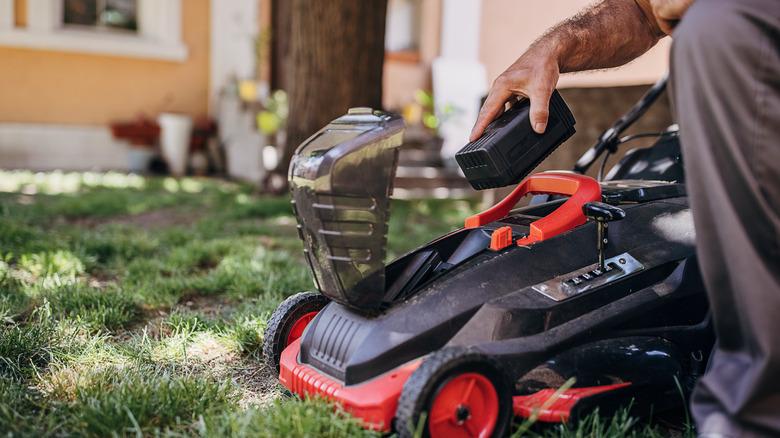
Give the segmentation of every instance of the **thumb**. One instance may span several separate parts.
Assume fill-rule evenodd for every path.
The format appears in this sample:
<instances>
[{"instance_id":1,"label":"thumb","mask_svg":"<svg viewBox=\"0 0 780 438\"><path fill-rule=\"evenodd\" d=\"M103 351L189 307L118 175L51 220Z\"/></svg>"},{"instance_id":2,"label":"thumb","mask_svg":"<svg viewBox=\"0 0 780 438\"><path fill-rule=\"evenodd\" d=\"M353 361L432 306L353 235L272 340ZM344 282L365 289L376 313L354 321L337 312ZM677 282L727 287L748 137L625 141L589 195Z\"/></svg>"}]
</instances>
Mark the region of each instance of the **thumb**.
<instances>
[{"instance_id":1,"label":"thumb","mask_svg":"<svg viewBox=\"0 0 780 438\"><path fill-rule=\"evenodd\" d=\"M533 129L537 134L543 134L547 126L549 114L549 103L552 92L552 88L542 87L544 88L538 88L529 93L530 105L530 121Z\"/></svg>"}]
</instances>

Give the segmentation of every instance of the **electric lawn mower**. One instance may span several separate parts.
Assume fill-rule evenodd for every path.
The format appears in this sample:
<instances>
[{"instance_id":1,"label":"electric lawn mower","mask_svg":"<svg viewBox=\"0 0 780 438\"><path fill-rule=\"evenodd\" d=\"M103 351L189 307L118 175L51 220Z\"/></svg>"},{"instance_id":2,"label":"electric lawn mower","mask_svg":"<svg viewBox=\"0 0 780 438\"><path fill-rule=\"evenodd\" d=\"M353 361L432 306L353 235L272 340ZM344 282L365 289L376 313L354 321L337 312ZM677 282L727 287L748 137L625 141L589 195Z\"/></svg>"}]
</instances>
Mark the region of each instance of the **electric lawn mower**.
<instances>
[{"instance_id":1,"label":"electric lawn mower","mask_svg":"<svg viewBox=\"0 0 780 438\"><path fill-rule=\"evenodd\" d=\"M521 100L494 122L480 139L464 147L456 158L468 180L479 189L521 182L507 197L488 210L466 219L465 226L385 264L389 200L404 124L398 116L365 108L353 108L308 139L297 150L290 167L289 179L299 232L318 290L290 296L273 313L264 336L264 360L279 373L280 382L294 394L329 398L374 429L411 437L420 424L424 435L438 437L507 435L513 416L534 417L543 422L570 422L598 408L603 415L629 404L634 412L660 411L681 404L704 369L714 340L705 293L696 262L693 224L687 199L677 129L650 134L658 138L653 146L628 153L600 182L583 174L600 156L610 156L621 143L637 137L619 137L658 98L667 83L662 79L579 160L573 172L541 172L521 179L574 132L574 119L557 91L552 97L549 127L543 136L531 131L527 100ZM526 194L536 195L530 205L515 209L517 202ZM572 377L576 383L556 393Z\"/></svg>"}]
</instances>

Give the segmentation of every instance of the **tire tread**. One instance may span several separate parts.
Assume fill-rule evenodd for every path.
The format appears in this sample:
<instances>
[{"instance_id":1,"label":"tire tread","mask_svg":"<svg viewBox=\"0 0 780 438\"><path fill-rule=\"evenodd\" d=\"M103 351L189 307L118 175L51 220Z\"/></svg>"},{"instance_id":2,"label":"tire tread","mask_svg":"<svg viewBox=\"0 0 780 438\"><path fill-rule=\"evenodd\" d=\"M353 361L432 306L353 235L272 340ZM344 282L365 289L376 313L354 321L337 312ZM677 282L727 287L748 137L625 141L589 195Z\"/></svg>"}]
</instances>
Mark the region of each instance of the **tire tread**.
<instances>
[{"instance_id":1,"label":"tire tread","mask_svg":"<svg viewBox=\"0 0 780 438\"><path fill-rule=\"evenodd\" d=\"M282 342L283 337L293 322L306 313L320 310L331 301L326 297L317 292L309 292L298 293L289 297L282 302L272 314L268 321L264 334L262 353L264 363L270 368L278 373L281 353L283 349Z\"/></svg>"}]
</instances>

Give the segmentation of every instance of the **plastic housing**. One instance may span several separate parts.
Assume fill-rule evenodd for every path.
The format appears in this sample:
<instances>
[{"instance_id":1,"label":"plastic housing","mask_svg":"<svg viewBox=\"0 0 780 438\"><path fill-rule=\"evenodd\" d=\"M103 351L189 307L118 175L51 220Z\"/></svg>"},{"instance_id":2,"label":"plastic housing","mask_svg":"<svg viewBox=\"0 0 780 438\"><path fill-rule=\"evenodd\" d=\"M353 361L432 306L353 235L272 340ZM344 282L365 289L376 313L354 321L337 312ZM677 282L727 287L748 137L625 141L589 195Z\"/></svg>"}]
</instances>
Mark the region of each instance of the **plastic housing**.
<instances>
[{"instance_id":1,"label":"plastic housing","mask_svg":"<svg viewBox=\"0 0 780 438\"><path fill-rule=\"evenodd\" d=\"M299 146L291 160L289 180L299 233L304 245L306 257L320 292L333 300L357 309L371 310L380 306L385 292L385 263L390 197L397 163L398 149L401 144L404 127L402 117L365 108L353 108L345 115L334 120Z\"/></svg>"},{"instance_id":2,"label":"plastic housing","mask_svg":"<svg viewBox=\"0 0 780 438\"><path fill-rule=\"evenodd\" d=\"M473 188L479 190L501 187L518 183L543 161L551 153L574 133L575 118L556 89L550 99L548 126L543 134L537 134L532 130L529 118L530 104L528 99L520 100L487 127L484 133L479 139L464 146L455 156L456 160Z\"/></svg>"}]
</instances>

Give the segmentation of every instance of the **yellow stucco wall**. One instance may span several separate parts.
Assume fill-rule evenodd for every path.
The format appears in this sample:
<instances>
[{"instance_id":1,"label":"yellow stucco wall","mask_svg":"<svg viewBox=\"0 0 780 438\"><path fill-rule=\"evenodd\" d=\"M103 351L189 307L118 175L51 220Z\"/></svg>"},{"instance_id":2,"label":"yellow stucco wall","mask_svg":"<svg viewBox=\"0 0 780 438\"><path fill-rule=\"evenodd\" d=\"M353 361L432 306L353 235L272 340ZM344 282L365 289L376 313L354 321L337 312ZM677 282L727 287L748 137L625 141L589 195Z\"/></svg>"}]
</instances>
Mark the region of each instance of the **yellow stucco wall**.
<instances>
[{"instance_id":1,"label":"yellow stucco wall","mask_svg":"<svg viewBox=\"0 0 780 438\"><path fill-rule=\"evenodd\" d=\"M154 117L162 111L179 112L197 116L206 114L208 106L209 68L209 0L182 0L182 21L183 39L189 52L186 62L171 62L109 56L11 48L0 46L0 122L21 122L67 124L104 124L116 120L126 120L145 114Z\"/></svg>"}]
</instances>

